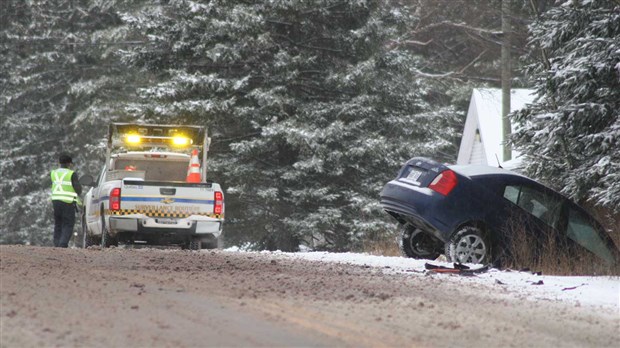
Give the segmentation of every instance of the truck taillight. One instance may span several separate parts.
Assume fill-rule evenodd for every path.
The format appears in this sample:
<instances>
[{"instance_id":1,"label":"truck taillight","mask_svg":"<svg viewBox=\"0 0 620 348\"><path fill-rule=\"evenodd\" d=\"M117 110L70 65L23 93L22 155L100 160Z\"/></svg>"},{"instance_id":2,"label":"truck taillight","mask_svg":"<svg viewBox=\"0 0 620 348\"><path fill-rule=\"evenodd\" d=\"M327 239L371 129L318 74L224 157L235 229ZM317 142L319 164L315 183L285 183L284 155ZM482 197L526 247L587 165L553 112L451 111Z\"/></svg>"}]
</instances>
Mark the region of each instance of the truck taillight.
<instances>
[{"instance_id":1,"label":"truck taillight","mask_svg":"<svg viewBox=\"0 0 620 348\"><path fill-rule=\"evenodd\" d=\"M114 210L115 211L120 210L121 198L121 189L119 188L114 188L110 193L109 202L109 206L110 210Z\"/></svg>"},{"instance_id":2,"label":"truck taillight","mask_svg":"<svg viewBox=\"0 0 620 348\"><path fill-rule=\"evenodd\" d=\"M457 179L456 175L453 171L448 169L442 172L430 183L428 187L433 190L445 196L449 194L457 184Z\"/></svg>"},{"instance_id":3,"label":"truck taillight","mask_svg":"<svg viewBox=\"0 0 620 348\"><path fill-rule=\"evenodd\" d=\"M222 214L223 208L223 196L222 192L216 191L214 194L214 200L215 198L214 207L214 214Z\"/></svg>"}]
</instances>

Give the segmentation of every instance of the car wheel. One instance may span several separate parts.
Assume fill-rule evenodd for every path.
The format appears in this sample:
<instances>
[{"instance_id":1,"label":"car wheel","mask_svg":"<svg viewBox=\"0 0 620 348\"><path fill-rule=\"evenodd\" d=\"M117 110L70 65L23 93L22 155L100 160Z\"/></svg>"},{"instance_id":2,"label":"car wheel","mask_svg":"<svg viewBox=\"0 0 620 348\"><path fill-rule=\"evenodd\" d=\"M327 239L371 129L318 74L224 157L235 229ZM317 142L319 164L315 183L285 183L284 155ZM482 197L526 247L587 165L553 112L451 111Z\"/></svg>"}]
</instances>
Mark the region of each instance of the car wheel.
<instances>
[{"instance_id":1,"label":"car wheel","mask_svg":"<svg viewBox=\"0 0 620 348\"><path fill-rule=\"evenodd\" d=\"M490 252L489 245L480 229L474 227L468 226L461 229L456 233L453 236L447 244L445 248L446 250L445 254L449 262L472 263L482 264L487 263L490 259Z\"/></svg>"},{"instance_id":2,"label":"car wheel","mask_svg":"<svg viewBox=\"0 0 620 348\"><path fill-rule=\"evenodd\" d=\"M429 235L418 228L408 225L403 228L400 244L401 251L404 256L417 259L436 259L440 254L437 250L437 242Z\"/></svg>"}]
</instances>

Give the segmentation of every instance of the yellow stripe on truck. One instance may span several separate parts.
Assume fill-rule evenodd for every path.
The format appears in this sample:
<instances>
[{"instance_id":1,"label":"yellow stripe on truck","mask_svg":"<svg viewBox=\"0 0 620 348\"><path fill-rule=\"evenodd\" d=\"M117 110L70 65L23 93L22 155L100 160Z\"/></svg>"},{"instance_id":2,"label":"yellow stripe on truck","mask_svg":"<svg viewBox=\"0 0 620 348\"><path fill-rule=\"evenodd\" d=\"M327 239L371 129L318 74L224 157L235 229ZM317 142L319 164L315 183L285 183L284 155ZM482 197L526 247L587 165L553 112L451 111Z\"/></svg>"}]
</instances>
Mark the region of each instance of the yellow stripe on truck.
<instances>
[{"instance_id":1,"label":"yellow stripe on truck","mask_svg":"<svg viewBox=\"0 0 620 348\"><path fill-rule=\"evenodd\" d=\"M137 214L141 214L146 215L150 217L163 217L184 218L188 217L192 215L196 215L205 216L218 219L222 219L224 218L223 214L213 214L197 212L190 212L178 213L166 211L152 210L125 209L124 209L119 210L106 210L106 215L114 215L119 216Z\"/></svg>"}]
</instances>

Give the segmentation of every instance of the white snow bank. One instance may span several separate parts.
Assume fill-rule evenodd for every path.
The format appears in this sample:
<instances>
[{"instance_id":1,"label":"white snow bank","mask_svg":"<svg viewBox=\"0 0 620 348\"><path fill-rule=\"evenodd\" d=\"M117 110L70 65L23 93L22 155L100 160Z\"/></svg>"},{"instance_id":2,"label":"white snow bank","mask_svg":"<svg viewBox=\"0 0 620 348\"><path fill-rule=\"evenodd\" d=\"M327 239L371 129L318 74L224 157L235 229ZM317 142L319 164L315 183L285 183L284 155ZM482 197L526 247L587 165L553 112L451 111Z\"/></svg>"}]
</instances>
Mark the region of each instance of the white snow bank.
<instances>
[{"instance_id":1,"label":"white snow bank","mask_svg":"<svg viewBox=\"0 0 620 348\"><path fill-rule=\"evenodd\" d=\"M453 274L437 274L433 276L460 284L481 284L493 288L500 288L506 290L511 294L515 294L520 298L536 301L540 300L562 302L572 305L579 306L586 305L620 311L620 277L598 276L558 276L536 275L529 272L506 271L492 270L470 276L465 276ZM306 252L288 253L278 252L260 252L271 254L277 257L292 258L324 262L343 263L357 265L363 265L381 269L383 273L401 274L405 276L424 276L426 272L424 266L426 262L447 267L452 267L451 263L435 261L419 260L401 257L389 257L352 253ZM236 248L226 249L231 252L242 252ZM481 265L468 265L474 269Z\"/></svg>"}]
</instances>

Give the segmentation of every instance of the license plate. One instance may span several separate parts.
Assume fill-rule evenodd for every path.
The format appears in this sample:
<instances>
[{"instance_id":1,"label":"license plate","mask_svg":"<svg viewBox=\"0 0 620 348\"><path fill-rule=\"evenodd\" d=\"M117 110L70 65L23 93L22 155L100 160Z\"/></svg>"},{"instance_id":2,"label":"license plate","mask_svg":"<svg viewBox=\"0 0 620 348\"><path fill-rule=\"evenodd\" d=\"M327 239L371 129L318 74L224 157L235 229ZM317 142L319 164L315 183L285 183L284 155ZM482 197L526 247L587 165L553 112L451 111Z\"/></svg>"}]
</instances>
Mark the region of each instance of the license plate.
<instances>
[{"instance_id":1,"label":"license plate","mask_svg":"<svg viewBox=\"0 0 620 348\"><path fill-rule=\"evenodd\" d=\"M175 224L177 223L176 220L172 219L156 219L156 222L160 224Z\"/></svg>"},{"instance_id":2,"label":"license plate","mask_svg":"<svg viewBox=\"0 0 620 348\"><path fill-rule=\"evenodd\" d=\"M420 171L414 169L413 168L409 174L408 173L407 179L417 182L420 177L423 173Z\"/></svg>"}]
</instances>

